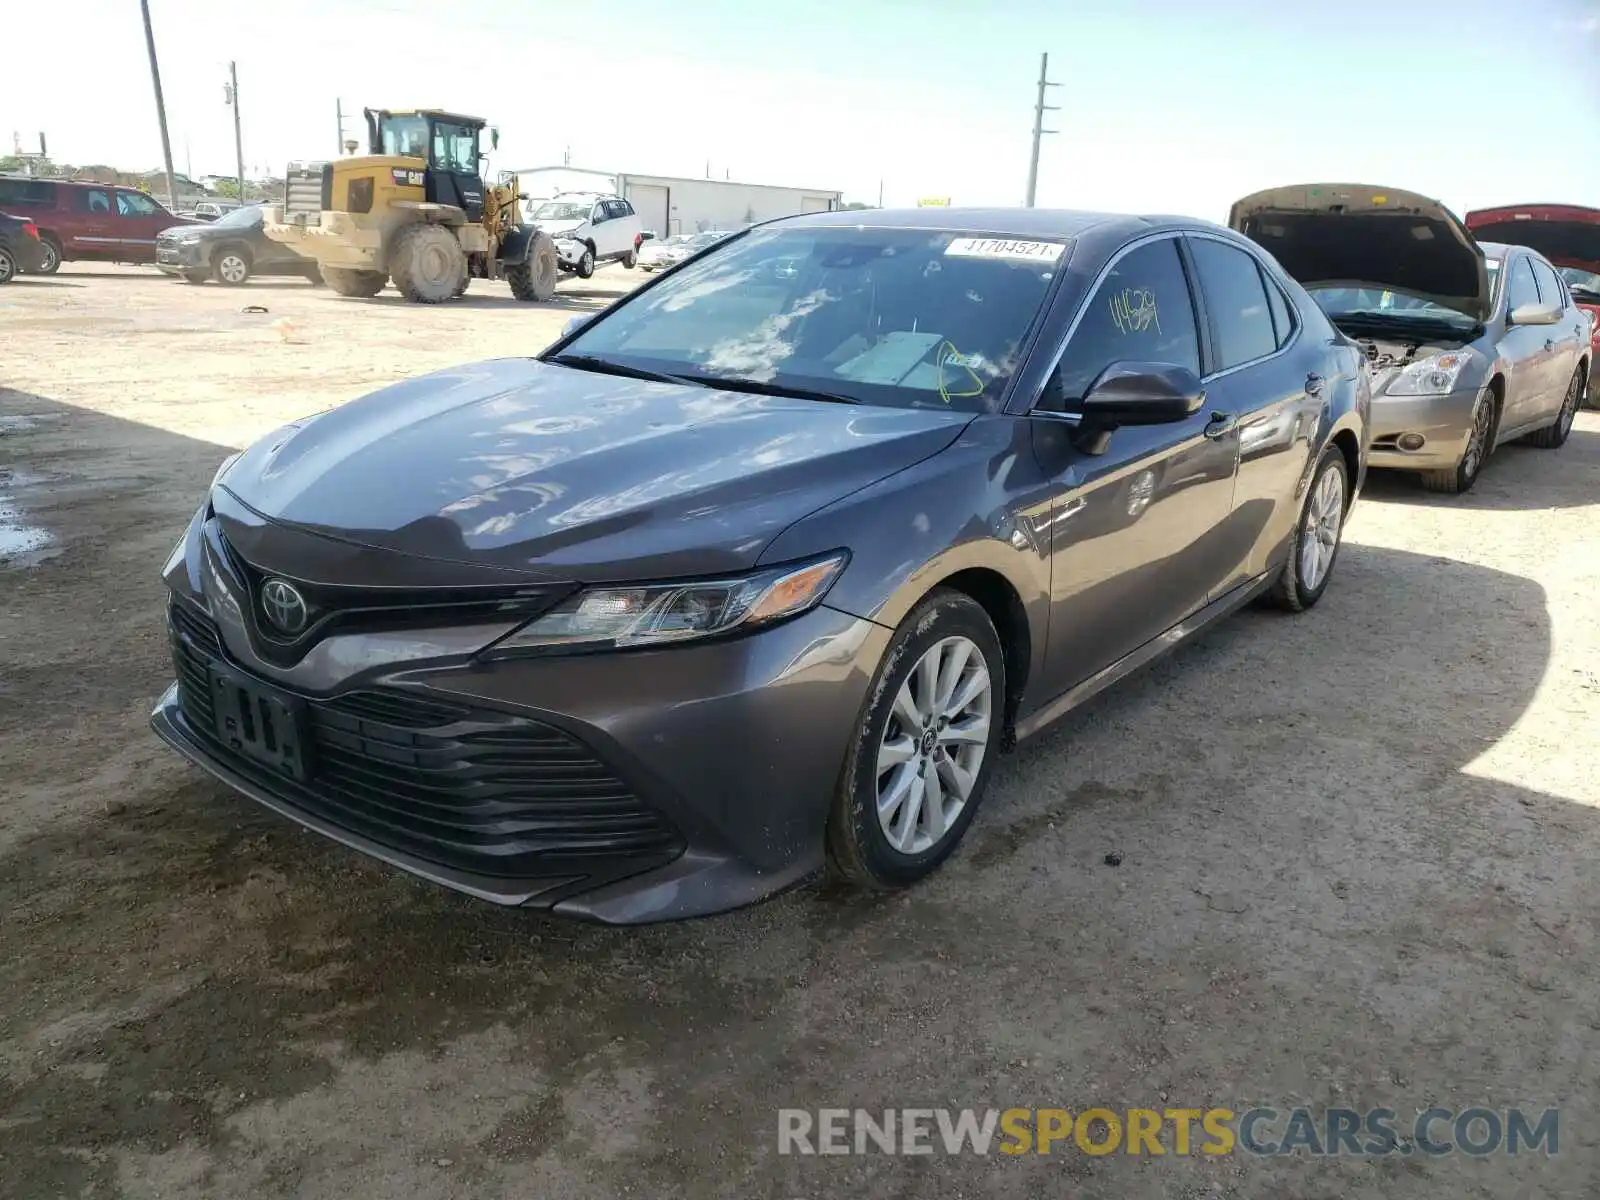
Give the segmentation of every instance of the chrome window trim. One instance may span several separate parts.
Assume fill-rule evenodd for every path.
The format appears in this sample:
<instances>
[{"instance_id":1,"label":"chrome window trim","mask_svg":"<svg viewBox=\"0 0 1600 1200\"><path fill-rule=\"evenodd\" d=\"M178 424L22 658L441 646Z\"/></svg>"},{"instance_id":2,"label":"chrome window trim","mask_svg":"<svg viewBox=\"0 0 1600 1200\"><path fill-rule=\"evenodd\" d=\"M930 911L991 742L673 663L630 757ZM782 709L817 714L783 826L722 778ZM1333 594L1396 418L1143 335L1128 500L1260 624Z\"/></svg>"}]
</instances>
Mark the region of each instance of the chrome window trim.
<instances>
[{"instance_id":1,"label":"chrome window trim","mask_svg":"<svg viewBox=\"0 0 1600 1200\"><path fill-rule=\"evenodd\" d=\"M1295 321L1295 329L1291 337L1273 352L1212 373L1201 378L1203 383L1228 376L1240 370L1271 361L1287 353L1296 346L1304 331L1305 323L1298 308L1289 295L1280 288L1280 292ZM1187 231L1184 236L1203 239L1220 243L1244 253L1256 263L1263 276L1263 286L1267 286L1267 280L1274 280L1275 265L1268 262L1257 252L1253 244L1245 245L1234 239L1220 236L1204 230ZM1197 278L1197 282L1203 289L1203 282Z\"/></svg>"}]
</instances>

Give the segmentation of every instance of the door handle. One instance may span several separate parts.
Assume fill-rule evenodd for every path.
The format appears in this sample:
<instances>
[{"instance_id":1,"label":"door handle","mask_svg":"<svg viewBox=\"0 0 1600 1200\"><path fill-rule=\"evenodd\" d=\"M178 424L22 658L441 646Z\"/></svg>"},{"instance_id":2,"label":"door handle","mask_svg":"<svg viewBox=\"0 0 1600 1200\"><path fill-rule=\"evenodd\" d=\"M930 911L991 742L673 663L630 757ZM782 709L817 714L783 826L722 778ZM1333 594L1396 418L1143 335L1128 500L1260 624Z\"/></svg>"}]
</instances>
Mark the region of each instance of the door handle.
<instances>
[{"instance_id":1,"label":"door handle","mask_svg":"<svg viewBox=\"0 0 1600 1200\"><path fill-rule=\"evenodd\" d=\"M1320 395L1325 382L1323 377L1316 373L1310 373L1307 377L1304 389L1307 395L1314 397Z\"/></svg>"},{"instance_id":2,"label":"door handle","mask_svg":"<svg viewBox=\"0 0 1600 1200\"><path fill-rule=\"evenodd\" d=\"M1219 440L1227 436L1236 428L1237 422L1234 414L1214 411L1210 415L1210 419L1203 432L1206 437L1213 440Z\"/></svg>"}]
</instances>

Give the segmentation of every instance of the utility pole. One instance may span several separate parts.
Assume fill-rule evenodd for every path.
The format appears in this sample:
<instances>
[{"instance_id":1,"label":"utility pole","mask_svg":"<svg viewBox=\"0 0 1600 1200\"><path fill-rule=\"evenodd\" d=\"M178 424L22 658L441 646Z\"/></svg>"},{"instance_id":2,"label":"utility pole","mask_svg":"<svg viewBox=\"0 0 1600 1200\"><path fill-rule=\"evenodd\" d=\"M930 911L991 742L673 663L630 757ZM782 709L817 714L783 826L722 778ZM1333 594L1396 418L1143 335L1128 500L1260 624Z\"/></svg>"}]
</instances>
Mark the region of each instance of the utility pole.
<instances>
[{"instance_id":1,"label":"utility pole","mask_svg":"<svg viewBox=\"0 0 1600 1200\"><path fill-rule=\"evenodd\" d=\"M242 147L241 120L237 79L236 63L229 61L230 81L225 90L226 100L233 108L236 149L236 161L238 185L238 200L241 207L246 203L245 188L245 174Z\"/></svg>"},{"instance_id":2,"label":"utility pole","mask_svg":"<svg viewBox=\"0 0 1600 1200\"><path fill-rule=\"evenodd\" d=\"M1030 208L1035 206L1037 179L1042 136L1059 132L1043 129L1044 114L1049 111L1059 111L1059 106L1047 106L1045 102L1048 88L1061 86L1048 80L1048 53L1041 55L1041 64L1033 130L1032 145L1027 184L1025 205Z\"/></svg>"},{"instance_id":3,"label":"utility pole","mask_svg":"<svg viewBox=\"0 0 1600 1200\"><path fill-rule=\"evenodd\" d=\"M883 209L884 193L884 182L882 178L880 178L880 184L878 194L878 208Z\"/></svg>"},{"instance_id":4,"label":"utility pole","mask_svg":"<svg viewBox=\"0 0 1600 1200\"><path fill-rule=\"evenodd\" d=\"M164 166L167 184L169 209L176 210L178 206L171 150L154 38L149 9L149 0L140 0L151 75L160 128Z\"/></svg>"},{"instance_id":5,"label":"utility pole","mask_svg":"<svg viewBox=\"0 0 1600 1200\"><path fill-rule=\"evenodd\" d=\"M336 141L336 157L343 153L344 132L343 127L344 118L342 111L342 99L336 97L336 115L338 127L338 133Z\"/></svg>"}]
</instances>

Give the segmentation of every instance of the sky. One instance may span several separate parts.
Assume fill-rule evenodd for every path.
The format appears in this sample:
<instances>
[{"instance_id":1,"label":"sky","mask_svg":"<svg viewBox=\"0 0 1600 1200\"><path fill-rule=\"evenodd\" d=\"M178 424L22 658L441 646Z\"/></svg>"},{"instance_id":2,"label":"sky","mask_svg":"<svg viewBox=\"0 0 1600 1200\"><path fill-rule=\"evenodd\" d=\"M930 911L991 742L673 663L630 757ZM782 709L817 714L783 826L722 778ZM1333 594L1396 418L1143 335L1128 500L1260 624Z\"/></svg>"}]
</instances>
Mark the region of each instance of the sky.
<instances>
[{"instance_id":1,"label":"sky","mask_svg":"<svg viewBox=\"0 0 1600 1200\"><path fill-rule=\"evenodd\" d=\"M222 95L229 59L238 62L246 171L278 174L287 160L331 157L337 149L336 102L342 101L358 137L361 107L443 107L487 117L502 131L490 170L550 165L694 176L842 190L849 199L895 206L943 196L960 205L1022 203L1041 53L1048 53L1051 91L1037 187L1040 206L1185 214L1222 221L1232 200L1265 187L1307 181L1371 183L1436 196L1457 212L1500 203L1559 201L1600 206L1600 0L1344 0L1332 5L1231 0L999 0L857 0L853 5L751 4L746 0L567 0L559 4L482 0L450 7L429 0L150 0L176 170L201 175L234 172L232 114ZM32 150L42 129L55 160L144 169L161 164L160 140L137 0L72 0L71 55L13 55L0 73L0 153L9 153L14 129Z\"/></svg>"}]
</instances>

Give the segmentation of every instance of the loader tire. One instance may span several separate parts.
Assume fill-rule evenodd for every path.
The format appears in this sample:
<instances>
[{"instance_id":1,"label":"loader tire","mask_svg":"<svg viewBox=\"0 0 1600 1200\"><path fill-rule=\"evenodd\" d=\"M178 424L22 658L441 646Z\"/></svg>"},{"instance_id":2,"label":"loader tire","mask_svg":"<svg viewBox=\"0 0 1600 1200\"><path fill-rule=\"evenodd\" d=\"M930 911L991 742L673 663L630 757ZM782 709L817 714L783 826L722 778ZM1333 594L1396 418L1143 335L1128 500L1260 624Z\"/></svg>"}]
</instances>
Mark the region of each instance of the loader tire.
<instances>
[{"instance_id":1,"label":"loader tire","mask_svg":"<svg viewBox=\"0 0 1600 1200\"><path fill-rule=\"evenodd\" d=\"M322 279L330 289L340 296L366 298L374 297L387 284L387 277L379 272L333 267L322 267L321 272Z\"/></svg>"},{"instance_id":2,"label":"loader tire","mask_svg":"<svg viewBox=\"0 0 1600 1200\"><path fill-rule=\"evenodd\" d=\"M456 287L465 273L465 253L453 232L441 225L423 224L405 228L396 235L388 257L391 276L395 287L409 302L432 304L443 302L456 294Z\"/></svg>"},{"instance_id":3,"label":"loader tire","mask_svg":"<svg viewBox=\"0 0 1600 1200\"><path fill-rule=\"evenodd\" d=\"M505 276L515 299L524 302L548 301L554 296L558 274L557 257L553 242L548 236L541 233L535 236L529 244L526 259L521 263L505 267Z\"/></svg>"}]
</instances>

